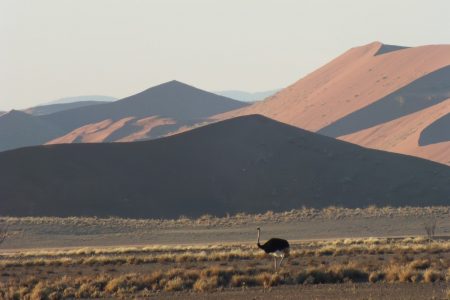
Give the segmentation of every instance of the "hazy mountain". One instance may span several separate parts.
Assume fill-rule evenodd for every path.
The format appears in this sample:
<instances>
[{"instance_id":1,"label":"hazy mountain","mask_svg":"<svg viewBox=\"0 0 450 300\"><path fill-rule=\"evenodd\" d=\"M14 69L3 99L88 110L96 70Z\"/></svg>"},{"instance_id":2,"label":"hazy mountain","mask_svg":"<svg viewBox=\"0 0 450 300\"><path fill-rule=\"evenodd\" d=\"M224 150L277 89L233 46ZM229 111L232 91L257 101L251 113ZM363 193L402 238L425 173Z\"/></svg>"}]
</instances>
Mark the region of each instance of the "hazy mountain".
<instances>
[{"instance_id":1,"label":"hazy mountain","mask_svg":"<svg viewBox=\"0 0 450 300\"><path fill-rule=\"evenodd\" d=\"M75 108L88 106L108 103L104 101L80 101L78 102L72 102L55 104L43 105L33 107L23 110L25 112L32 115L38 116L42 115L46 115L58 112Z\"/></svg>"},{"instance_id":2,"label":"hazy mountain","mask_svg":"<svg viewBox=\"0 0 450 300\"><path fill-rule=\"evenodd\" d=\"M220 95L233 99L246 102L252 102L262 100L273 95L279 91L280 91L280 89L277 89L268 91L260 92L254 92L254 93L236 90L231 90L215 92L213 93Z\"/></svg>"},{"instance_id":3,"label":"hazy mountain","mask_svg":"<svg viewBox=\"0 0 450 300\"><path fill-rule=\"evenodd\" d=\"M82 95L84 96L80 96L66 97L62 98L41 104L40 106L44 105L59 104L64 104L76 102L94 101L109 102L115 101L118 99L117 98L109 96L99 95Z\"/></svg>"},{"instance_id":4,"label":"hazy mountain","mask_svg":"<svg viewBox=\"0 0 450 300\"><path fill-rule=\"evenodd\" d=\"M262 102L258 102L248 107L220 115L215 119L223 119L241 115L258 113L292 125L368 147L422 157L450 165L450 127L433 125L439 119L450 113L450 45L433 45L410 48L383 44L375 42L364 46L351 49L327 64ZM432 140L422 137L430 126L434 128ZM427 140L427 143L418 142Z\"/></svg>"},{"instance_id":5,"label":"hazy mountain","mask_svg":"<svg viewBox=\"0 0 450 300\"><path fill-rule=\"evenodd\" d=\"M197 216L207 213L222 215L226 213L280 211L304 206L321 207L332 205L341 205L347 207L364 207L370 205L444 205L450 202L450 167L418 158L368 149L313 133L259 116L252 115L223 121L173 136L150 141L128 143L72 144L31 147L0 153L0 211L5 215L54 215L58 216L83 215L138 217L176 217L180 215Z\"/></svg>"}]
</instances>

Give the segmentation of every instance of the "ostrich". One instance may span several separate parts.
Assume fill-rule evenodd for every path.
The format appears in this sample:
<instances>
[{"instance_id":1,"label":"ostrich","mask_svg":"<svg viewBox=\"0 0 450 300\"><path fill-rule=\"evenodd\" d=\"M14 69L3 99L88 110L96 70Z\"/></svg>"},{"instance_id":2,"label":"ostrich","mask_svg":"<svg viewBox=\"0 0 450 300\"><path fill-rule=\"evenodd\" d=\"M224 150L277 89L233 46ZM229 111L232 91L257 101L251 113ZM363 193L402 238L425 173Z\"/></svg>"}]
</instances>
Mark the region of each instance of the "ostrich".
<instances>
[{"instance_id":1,"label":"ostrich","mask_svg":"<svg viewBox=\"0 0 450 300\"><path fill-rule=\"evenodd\" d=\"M268 254L274 257L275 262L275 271L277 271L277 268L280 267L282 262L284 258L285 257L289 256L290 245L289 244L287 240L278 238L272 238L262 245L260 243L260 229L258 226L257 231L257 246L263 250ZM281 259L278 265L277 264L277 258L278 258L281 257Z\"/></svg>"}]
</instances>

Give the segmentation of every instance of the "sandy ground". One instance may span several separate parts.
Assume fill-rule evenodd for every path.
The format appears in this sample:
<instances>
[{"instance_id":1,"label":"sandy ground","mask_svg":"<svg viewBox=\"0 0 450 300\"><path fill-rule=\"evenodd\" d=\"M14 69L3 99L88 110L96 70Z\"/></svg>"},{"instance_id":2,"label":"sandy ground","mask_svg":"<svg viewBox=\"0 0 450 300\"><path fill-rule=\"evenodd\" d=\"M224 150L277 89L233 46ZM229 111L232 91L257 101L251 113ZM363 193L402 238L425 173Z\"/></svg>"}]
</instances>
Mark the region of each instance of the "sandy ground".
<instances>
[{"instance_id":1,"label":"sandy ground","mask_svg":"<svg viewBox=\"0 0 450 300\"><path fill-rule=\"evenodd\" d=\"M1 249L34 248L50 248L96 246L175 244L229 243L234 242L252 243L256 241L256 227L260 226L263 230L262 239L274 236L282 237L291 240L329 239L352 237L376 237L419 236L425 234L424 223L430 220L429 216L408 216L404 217L357 217L338 219L317 219L276 223L272 222L260 223L251 222L243 225L211 226L196 226L176 228L164 228L123 226L119 227L113 224L108 226L68 225L62 226L29 224L13 225L9 227L10 235L3 245ZM450 236L450 218L445 215L438 218L436 234L442 236Z\"/></svg>"},{"instance_id":2,"label":"sandy ground","mask_svg":"<svg viewBox=\"0 0 450 300\"><path fill-rule=\"evenodd\" d=\"M309 299L313 300L326 299L342 300L347 299L396 299L400 300L413 299L446 299L446 293L447 289L445 284L343 284L338 285L334 284L310 285L288 286L274 288L267 290L261 288L255 289L248 289L230 290L219 292L203 294L184 293L163 295L161 294L153 296L156 299L181 299L192 300L215 299L219 300L226 299L252 299L256 300L293 299Z\"/></svg>"},{"instance_id":3,"label":"sandy ground","mask_svg":"<svg viewBox=\"0 0 450 300\"><path fill-rule=\"evenodd\" d=\"M238 242L254 244L256 237L256 226L262 226L262 241L273 236L283 237L293 242L293 248L297 247L296 240L331 239L349 237L373 237L420 236L425 234L424 224L430 220L430 216L382 217L357 217L333 219L317 219L283 222L267 222L263 223L251 222L239 225L213 226L202 225L178 227L139 227L131 223L127 226L119 226L113 222L102 226L79 225L69 225L31 224L11 225L9 229L10 235L2 246L1 252L5 253L24 249L63 248L93 246L113 246L167 244L209 244ZM154 294L152 299L193 299L197 300L208 299L448 299L448 288L444 282L432 284L416 283L396 284L378 283L374 284L362 283L281 286L268 289L260 288L235 288L209 293L179 292L166 292ZM132 273L146 274L156 270L165 270L175 267L179 267L177 263L162 263L136 265L123 264L113 265L74 266L28 267L12 267L1 274L0 281L27 276L36 276L50 280L66 275L70 276L104 274L116 275ZM332 256L291 259L286 266L290 268L306 268L309 264L340 263L354 259L372 264L381 260L386 262L392 259L402 259L398 254L377 256L364 254L353 258L345 256ZM272 262L270 258L257 261L247 260L229 262L235 268L244 266L253 267L271 268ZM442 237L450 237L450 219L445 214L437 217L437 234ZM188 268L198 268L218 264L217 262L190 262L182 265ZM436 254L418 253L417 258L430 258ZM449 253L442 253L438 258L446 259Z\"/></svg>"}]
</instances>

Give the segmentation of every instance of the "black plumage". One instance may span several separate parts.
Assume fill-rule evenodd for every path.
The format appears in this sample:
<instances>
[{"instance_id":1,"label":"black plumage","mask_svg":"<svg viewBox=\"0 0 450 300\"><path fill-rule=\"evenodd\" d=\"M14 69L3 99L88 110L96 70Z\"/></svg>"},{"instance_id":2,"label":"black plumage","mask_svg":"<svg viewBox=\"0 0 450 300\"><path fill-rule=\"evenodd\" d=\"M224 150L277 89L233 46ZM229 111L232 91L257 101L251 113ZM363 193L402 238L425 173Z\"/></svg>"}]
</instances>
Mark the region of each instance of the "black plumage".
<instances>
[{"instance_id":1,"label":"black plumage","mask_svg":"<svg viewBox=\"0 0 450 300\"><path fill-rule=\"evenodd\" d=\"M261 245L258 240L257 246L262 249L267 253L269 254L273 252L279 251L283 251L288 248L290 247L290 246L287 240L278 238L272 238L262 245Z\"/></svg>"}]
</instances>

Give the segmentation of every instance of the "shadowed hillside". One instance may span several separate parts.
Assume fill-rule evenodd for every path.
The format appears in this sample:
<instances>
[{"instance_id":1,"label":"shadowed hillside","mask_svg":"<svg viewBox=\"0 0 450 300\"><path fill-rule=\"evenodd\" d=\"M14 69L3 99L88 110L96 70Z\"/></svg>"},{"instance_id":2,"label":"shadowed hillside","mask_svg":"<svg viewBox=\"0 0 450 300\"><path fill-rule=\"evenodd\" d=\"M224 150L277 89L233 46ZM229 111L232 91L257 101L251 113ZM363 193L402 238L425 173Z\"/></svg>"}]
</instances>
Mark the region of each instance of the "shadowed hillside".
<instances>
[{"instance_id":1,"label":"shadowed hillside","mask_svg":"<svg viewBox=\"0 0 450 300\"><path fill-rule=\"evenodd\" d=\"M333 205L340 205L348 207L362 207L370 205L417 205L448 204L450 200L450 167L416 158L367 149L302 130L258 115L251 115L209 125L181 134L156 140L131 143L53 145L24 148L0 153L0 199L0 211L6 215L53 215L57 216L82 215L137 217L176 217L180 215L197 216L207 213L218 215L240 212L264 212L268 210L282 211L303 206L322 207Z\"/></svg>"},{"instance_id":2,"label":"shadowed hillside","mask_svg":"<svg viewBox=\"0 0 450 300\"><path fill-rule=\"evenodd\" d=\"M64 133L51 123L34 116L28 114L20 111L13 110L0 116L0 151L8 150L25 146L35 145L39 145Z\"/></svg>"}]
</instances>

